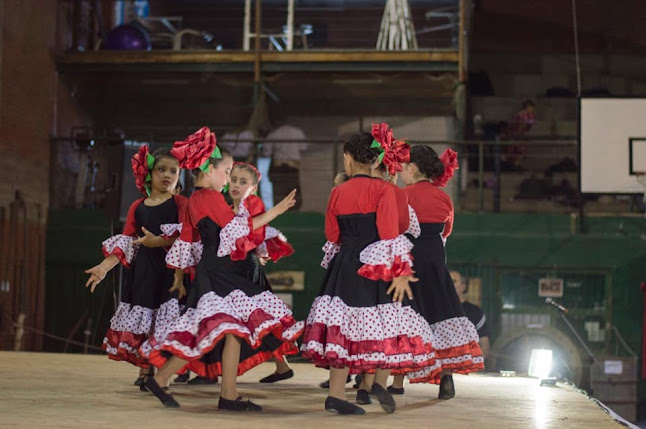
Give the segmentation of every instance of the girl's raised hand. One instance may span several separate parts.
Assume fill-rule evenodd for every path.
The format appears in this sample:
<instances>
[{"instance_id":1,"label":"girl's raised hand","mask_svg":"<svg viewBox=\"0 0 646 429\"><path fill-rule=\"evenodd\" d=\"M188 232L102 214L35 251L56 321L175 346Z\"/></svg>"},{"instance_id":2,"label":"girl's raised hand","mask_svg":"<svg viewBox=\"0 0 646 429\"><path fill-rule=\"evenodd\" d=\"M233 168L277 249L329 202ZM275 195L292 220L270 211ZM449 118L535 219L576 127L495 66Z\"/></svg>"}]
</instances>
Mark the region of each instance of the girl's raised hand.
<instances>
[{"instance_id":1,"label":"girl's raised hand","mask_svg":"<svg viewBox=\"0 0 646 429\"><path fill-rule=\"evenodd\" d=\"M296 202L295 197L296 193L296 189L294 189L281 201L275 206L275 207L278 212L278 214L281 214L285 212L294 206Z\"/></svg>"}]
</instances>

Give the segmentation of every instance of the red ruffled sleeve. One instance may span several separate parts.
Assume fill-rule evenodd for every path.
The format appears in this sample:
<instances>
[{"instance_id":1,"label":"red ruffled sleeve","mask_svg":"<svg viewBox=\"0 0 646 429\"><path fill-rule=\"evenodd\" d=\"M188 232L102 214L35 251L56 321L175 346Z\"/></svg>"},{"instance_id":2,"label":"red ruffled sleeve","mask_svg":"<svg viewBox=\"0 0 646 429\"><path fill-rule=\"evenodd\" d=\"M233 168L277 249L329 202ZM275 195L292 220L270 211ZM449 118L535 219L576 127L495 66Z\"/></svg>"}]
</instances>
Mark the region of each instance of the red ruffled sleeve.
<instances>
[{"instance_id":1,"label":"red ruffled sleeve","mask_svg":"<svg viewBox=\"0 0 646 429\"><path fill-rule=\"evenodd\" d=\"M381 240L367 246L360 254L360 261L364 264L358 271L358 275L374 280L390 281L394 278L406 275L412 275L412 257L411 252L413 245L404 235L399 234L399 209L394 189L387 185L379 198L377 206L377 226ZM406 218L408 218L408 209L406 205Z\"/></svg>"},{"instance_id":2,"label":"red ruffled sleeve","mask_svg":"<svg viewBox=\"0 0 646 429\"><path fill-rule=\"evenodd\" d=\"M102 252L105 257L115 255L124 266L129 267L132 261L136 256L139 245L133 243L137 236L138 230L135 218L136 209L143 202L145 198L140 198L133 203L129 208L124 226L123 232L109 238L102 243Z\"/></svg>"}]
</instances>

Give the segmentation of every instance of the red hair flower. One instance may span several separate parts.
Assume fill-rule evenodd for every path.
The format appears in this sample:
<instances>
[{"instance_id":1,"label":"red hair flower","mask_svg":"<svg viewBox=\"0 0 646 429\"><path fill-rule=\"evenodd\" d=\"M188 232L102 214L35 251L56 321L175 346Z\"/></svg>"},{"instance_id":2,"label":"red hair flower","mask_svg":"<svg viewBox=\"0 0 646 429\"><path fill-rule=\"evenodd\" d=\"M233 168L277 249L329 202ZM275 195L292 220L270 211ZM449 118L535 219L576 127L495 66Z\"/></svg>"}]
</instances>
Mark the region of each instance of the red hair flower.
<instances>
[{"instance_id":1,"label":"red hair flower","mask_svg":"<svg viewBox=\"0 0 646 429\"><path fill-rule=\"evenodd\" d=\"M171 154L178 159L180 167L191 170L197 168L201 168L204 172L208 167L208 161L210 157L218 158L222 158L219 149L216 145L216 135L207 127L203 127L182 141L176 141L171 150Z\"/></svg>"},{"instance_id":2,"label":"red hair flower","mask_svg":"<svg viewBox=\"0 0 646 429\"><path fill-rule=\"evenodd\" d=\"M131 162L132 171L135 177L137 187L143 194L150 195L150 191L151 171L154 166L155 158L149 152L148 145L142 145L137 154L133 155Z\"/></svg>"},{"instance_id":3,"label":"red hair flower","mask_svg":"<svg viewBox=\"0 0 646 429\"><path fill-rule=\"evenodd\" d=\"M432 183L439 187L444 187L452 177L454 174L455 170L459 169L459 165L457 159L458 153L449 148L447 148L439 157L440 161L444 164L444 174L440 177L434 180Z\"/></svg>"},{"instance_id":4,"label":"red hair flower","mask_svg":"<svg viewBox=\"0 0 646 429\"><path fill-rule=\"evenodd\" d=\"M402 170L401 163L406 163L410 161L410 147L407 141L401 140L394 140L393 131L386 122L379 124L372 124L372 134L375 139L371 147L380 149L381 153L378 159L381 164L382 161L387 168L389 175L393 176L398 172Z\"/></svg>"}]
</instances>

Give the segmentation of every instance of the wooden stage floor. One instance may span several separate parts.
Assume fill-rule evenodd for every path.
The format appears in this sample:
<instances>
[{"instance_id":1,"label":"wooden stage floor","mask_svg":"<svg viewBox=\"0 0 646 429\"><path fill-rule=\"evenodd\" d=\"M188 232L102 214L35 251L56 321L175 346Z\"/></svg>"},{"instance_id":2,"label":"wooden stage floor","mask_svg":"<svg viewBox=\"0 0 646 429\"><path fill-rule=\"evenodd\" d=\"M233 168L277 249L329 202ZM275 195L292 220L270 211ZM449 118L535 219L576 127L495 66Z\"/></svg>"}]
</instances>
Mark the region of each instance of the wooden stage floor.
<instances>
[{"instance_id":1,"label":"wooden stage floor","mask_svg":"<svg viewBox=\"0 0 646 429\"><path fill-rule=\"evenodd\" d=\"M437 386L406 385L406 395L396 397L398 409L395 414L385 415L377 404L364 406L367 412L365 416L340 416L325 412L322 406L327 393L317 385L327 378L327 372L305 363L292 365L296 374L294 378L271 385L260 385L257 380L273 371L273 364L263 364L239 378L240 391L264 407L264 412L243 414L217 411L219 385L199 386L172 386L175 397L182 405L181 409L167 410L149 393L142 393L132 384L138 371L128 364L109 361L105 356L0 352L0 427L55 428L165 428L169 427L264 428L300 428L316 429L328 427L377 428L585 428L609 428L620 427L603 410L572 387L561 385L554 387L539 387L537 380L519 377L507 378L484 375L454 376L457 397L448 401L437 400ZM354 400L355 390L347 388L348 399Z\"/></svg>"}]
</instances>

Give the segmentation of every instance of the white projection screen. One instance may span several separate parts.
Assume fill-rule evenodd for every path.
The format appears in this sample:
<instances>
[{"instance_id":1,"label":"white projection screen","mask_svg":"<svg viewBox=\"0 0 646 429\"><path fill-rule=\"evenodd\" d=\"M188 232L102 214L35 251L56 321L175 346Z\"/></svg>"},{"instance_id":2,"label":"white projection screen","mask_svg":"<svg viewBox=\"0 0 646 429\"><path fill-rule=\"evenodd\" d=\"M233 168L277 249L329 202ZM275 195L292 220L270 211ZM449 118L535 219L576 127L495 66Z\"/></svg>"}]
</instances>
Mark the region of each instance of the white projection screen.
<instances>
[{"instance_id":1,"label":"white projection screen","mask_svg":"<svg viewBox=\"0 0 646 429\"><path fill-rule=\"evenodd\" d=\"M582 193L615 194L624 194L643 193L642 187L636 181L635 172L646 172L646 98L581 98L579 131L580 145L580 188Z\"/></svg>"}]
</instances>

